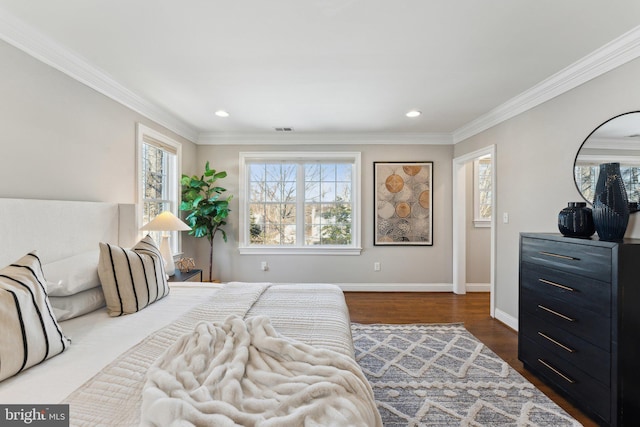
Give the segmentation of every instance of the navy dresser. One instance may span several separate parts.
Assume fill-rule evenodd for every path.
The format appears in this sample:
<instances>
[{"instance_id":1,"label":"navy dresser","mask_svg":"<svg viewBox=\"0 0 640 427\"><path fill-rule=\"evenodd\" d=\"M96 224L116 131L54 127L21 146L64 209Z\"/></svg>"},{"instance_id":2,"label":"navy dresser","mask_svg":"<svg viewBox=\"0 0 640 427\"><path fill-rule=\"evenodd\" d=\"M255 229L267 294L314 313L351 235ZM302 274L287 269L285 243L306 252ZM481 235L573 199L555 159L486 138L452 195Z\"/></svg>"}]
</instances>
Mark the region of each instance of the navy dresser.
<instances>
[{"instance_id":1,"label":"navy dresser","mask_svg":"<svg viewBox=\"0 0 640 427\"><path fill-rule=\"evenodd\" d=\"M568 238L558 234L522 233L520 237L519 300L519 327L518 354L525 367L552 387L600 424L613 426L640 425L640 239L627 239L616 242L600 241L596 238L588 239Z\"/></svg>"}]
</instances>

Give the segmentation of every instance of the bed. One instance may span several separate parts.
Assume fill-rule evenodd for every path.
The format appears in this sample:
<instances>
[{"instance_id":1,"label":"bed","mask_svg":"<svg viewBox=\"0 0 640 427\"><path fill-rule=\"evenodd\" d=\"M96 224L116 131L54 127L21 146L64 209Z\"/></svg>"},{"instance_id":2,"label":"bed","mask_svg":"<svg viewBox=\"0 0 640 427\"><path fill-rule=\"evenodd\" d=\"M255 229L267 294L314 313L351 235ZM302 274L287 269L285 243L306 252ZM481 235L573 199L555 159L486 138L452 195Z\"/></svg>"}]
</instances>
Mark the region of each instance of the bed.
<instances>
[{"instance_id":1,"label":"bed","mask_svg":"<svg viewBox=\"0 0 640 427\"><path fill-rule=\"evenodd\" d=\"M61 352L0 382L0 404L69 404L72 425L165 425L187 419L193 424L228 425L323 425L329 420L336 425L381 425L370 388L355 362L348 312L341 290L331 284L195 283L170 283L166 293L158 288L153 302L131 314L113 316L108 297L107 306L70 314L58 308L54 315L60 318L59 329L70 341ZM98 242L107 243L108 249L137 246L133 206L104 203L0 199L0 233L5 243L0 250L0 266L8 265L35 248L45 276L47 272L77 270L84 261L77 261L80 254L95 253ZM241 384L231 375L241 359L246 365ZM295 396L286 401L287 410L283 412L283 402L276 403L277 413L269 406L288 393ZM238 387L251 389L238 403ZM290 403L302 397L298 407ZM101 247L100 260L108 250ZM76 289L74 295L89 291ZM220 363L221 354L229 359Z\"/></svg>"}]
</instances>

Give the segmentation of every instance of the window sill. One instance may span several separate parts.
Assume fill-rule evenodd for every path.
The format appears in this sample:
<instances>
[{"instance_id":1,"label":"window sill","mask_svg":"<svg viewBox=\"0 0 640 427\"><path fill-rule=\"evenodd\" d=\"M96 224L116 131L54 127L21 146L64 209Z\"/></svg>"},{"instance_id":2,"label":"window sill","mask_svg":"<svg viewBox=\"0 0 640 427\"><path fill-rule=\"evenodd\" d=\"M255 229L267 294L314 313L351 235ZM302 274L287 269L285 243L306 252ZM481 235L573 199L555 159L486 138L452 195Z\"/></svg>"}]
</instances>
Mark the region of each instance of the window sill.
<instances>
[{"instance_id":1,"label":"window sill","mask_svg":"<svg viewBox=\"0 0 640 427\"><path fill-rule=\"evenodd\" d=\"M313 247L258 247L253 246L249 247L238 247L240 255L314 255L339 255L356 256L360 255L362 248L358 247L337 247L333 246Z\"/></svg>"},{"instance_id":2,"label":"window sill","mask_svg":"<svg viewBox=\"0 0 640 427\"><path fill-rule=\"evenodd\" d=\"M491 227L491 220L474 220L473 223L474 223L474 227L479 228L487 228Z\"/></svg>"}]
</instances>

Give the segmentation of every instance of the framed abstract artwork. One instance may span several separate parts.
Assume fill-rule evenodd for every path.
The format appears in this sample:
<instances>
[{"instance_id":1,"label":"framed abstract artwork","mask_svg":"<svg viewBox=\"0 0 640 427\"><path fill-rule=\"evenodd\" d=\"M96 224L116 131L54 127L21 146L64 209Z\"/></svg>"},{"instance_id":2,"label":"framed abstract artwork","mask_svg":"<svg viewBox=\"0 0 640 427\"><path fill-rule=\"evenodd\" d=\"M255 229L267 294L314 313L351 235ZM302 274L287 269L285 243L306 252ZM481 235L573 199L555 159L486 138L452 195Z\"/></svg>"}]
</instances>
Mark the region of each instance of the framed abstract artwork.
<instances>
[{"instance_id":1,"label":"framed abstract artwork","mask_svg":"<svg viewBox=\"0 0 640 427\"><path fill-rule=\"evenodd\" d=\"M433 161L424 162L374 162L374 200L375 204L374 235L374 245L417 246L433 246Z\"/></svg>"}]
</instances>

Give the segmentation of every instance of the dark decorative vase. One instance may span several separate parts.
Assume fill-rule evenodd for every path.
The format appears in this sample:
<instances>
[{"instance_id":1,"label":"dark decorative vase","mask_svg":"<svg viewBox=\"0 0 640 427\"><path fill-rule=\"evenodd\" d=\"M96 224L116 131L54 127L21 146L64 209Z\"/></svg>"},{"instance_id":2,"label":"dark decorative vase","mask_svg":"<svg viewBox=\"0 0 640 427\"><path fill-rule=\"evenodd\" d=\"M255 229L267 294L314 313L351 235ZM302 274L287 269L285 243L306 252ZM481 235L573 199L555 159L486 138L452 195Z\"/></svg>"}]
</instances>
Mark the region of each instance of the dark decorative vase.
<instances>
[{"instance_id":1,"label":"dark decorative vase","mask_svg":"<svg viewBox=\"0 0 640 427\"><path fill-rule=\"evenodd\" d=\"M567 207L561 210L558 216L558 228L563 235L569 237L574 237L587 238L593 235L595 231L595 228L591 209L586 206L586 202L569 202Z\"/></svg>"},{"instance_id":2,"label":"dark decorative vase","mask_svg":"<svg viewBox=\"0 0 640 427\"><path fill-rule=\"evenodd\" d=\"M618 240L623 238L629 221L629 206L627 194L622 180L619 163L606 163L600 165L600 170L595 192L592 214L596 231L601 240Z\"/></svg>"}]
</instances>

